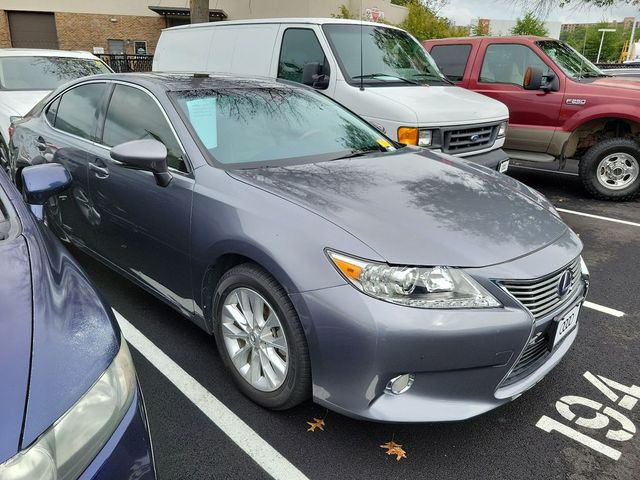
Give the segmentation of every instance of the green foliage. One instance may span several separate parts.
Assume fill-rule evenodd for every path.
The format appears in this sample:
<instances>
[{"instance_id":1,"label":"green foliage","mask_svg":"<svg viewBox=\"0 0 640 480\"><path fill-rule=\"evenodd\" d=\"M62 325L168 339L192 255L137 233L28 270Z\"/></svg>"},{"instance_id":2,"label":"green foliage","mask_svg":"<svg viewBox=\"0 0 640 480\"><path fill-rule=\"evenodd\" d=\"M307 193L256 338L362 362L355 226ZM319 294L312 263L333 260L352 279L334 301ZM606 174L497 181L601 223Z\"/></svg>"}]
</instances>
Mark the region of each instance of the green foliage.
<instances>
[{"instance_id":1,"label":"green foliage","mask_svg":"<svg viewBox=\"0 0 640 480\"><path fill-rule=\"evenodd\" d=\"M346 19L356 19L357 15L353 14L346 5L342 4L339 8L339 12L336 14L331 14L332 19L333 18Z\"/></svg>"},{"instance_id":2,"label":"green foliage","mask_svg":"<svg viewBox=\"0 0 640 480\"><path fill-rule=\"evenodd\" d=\"M577 29L572 32L562 32L560 38L565 41L591 61L596 63L599 46L603 34L597 29L606 28L612 28L605 22ZM629 38L630 34L630 29L625 30L621 27L618 27L615 32L607 32L605 35L600 58L600 63L613 62L617 62L623 47L625 40Z\"/></svg>"},{"instance_id":3,"label":"green foliage","mask_svg":"<svg viewBox=\"0 0 640 480\"><path fill-rule=\"evenodd\" d=\"M452 22L448 19L437 15L433 9L428 5L433 4L442 4L442 2L425 2L417 0L407 0L404 6L409 10L406 19L398 26L414 35L420 41L436 38L444 38L454 36L467 36L466 29L454 26Z\"/></svg>"},{"instance_id":4,"label":"green foliage","mask_svg":"<svg viewBox=\"0 0 640 480\"><path fill-rule=\"evenodd\" d=\"M470 30L471 37L472 36L488 36L489 34L489 29L487 25L482 23L479 19L475 24L471 25Z\"/></svg>"},{"instance_id":5,"label":"green foliage","mask_svg":"<svg viewBox=\"0 0 640 480\"><path fill-rule=\"evenodd\" d=\"M523 35L548 36L549 32L546 28L544 20L540 19L532 12L527 12L523 18L518 18L515 25L511 30L511 34L516 35Z\"/></svg>"}]
</instances>

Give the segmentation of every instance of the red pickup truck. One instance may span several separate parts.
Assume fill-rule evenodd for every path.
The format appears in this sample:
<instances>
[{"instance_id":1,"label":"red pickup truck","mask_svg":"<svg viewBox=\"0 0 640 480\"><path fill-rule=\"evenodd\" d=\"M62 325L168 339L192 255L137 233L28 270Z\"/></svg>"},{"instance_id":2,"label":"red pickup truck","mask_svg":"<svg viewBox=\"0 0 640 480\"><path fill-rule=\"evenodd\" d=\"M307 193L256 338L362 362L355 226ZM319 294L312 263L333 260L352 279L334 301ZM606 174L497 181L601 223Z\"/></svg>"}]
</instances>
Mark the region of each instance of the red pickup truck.
<instances>
[{"instance_id":1,"label":"red pickup truck","mask_svg":"<svg viewBox=\"0 0 640 480\"><path fill-rule=\"evenodd\" d=\"M564 42L548 38L525 36L505 37L476 37L429 40L422 43L444 74L458 85L489 96L506 104L510 111L510 122L503 150L518 163L558 161L559 169L565 169L567 159L578 159L580 177L586 189L597 198L612 200L626 200L640 194L640 81L609 76Z\"/></svg>"}]
</instances>

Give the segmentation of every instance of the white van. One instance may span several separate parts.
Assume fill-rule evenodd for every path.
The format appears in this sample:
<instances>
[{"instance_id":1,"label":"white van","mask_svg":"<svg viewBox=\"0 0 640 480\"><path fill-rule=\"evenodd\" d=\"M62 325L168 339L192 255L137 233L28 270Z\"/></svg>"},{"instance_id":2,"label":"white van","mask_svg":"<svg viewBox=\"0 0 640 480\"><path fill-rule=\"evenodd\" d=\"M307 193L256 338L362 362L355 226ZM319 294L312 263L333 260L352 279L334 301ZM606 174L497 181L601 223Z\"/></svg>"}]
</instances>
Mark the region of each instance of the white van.
<instances>
[{"instance_id":1,"label":"white van","mask_svg":"<svg viewBox=\"0 0 640 480\"><path fill-rule=\"evenodd\" d=\"M382 24L348 20L303 18L230 21L180 26L163 30L153 60L153 71L230 73L284 79L310 85L354 111L391 137L402 143L419 145L450 154L467 158L503 171L507 169L509 159L502 150L508 119L508 108L503 104L490 98L453 85L439 70L434 61L413 36L398 28Z\"/></svg>"}]
</instances>

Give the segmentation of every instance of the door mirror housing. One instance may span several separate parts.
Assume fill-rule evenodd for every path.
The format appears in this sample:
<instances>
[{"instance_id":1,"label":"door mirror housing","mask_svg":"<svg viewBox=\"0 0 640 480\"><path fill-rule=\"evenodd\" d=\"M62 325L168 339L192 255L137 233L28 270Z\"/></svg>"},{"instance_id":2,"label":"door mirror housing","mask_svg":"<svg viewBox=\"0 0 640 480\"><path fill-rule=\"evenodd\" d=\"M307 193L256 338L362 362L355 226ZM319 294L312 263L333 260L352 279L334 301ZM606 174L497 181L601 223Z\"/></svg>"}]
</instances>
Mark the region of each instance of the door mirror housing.
<instances>
[{"instance_id":1,"label":"door mirror housing","mask_svg":"<svg viewBox=\"0 0 640 480\"><path fill-rule=\"evenodd\" d=\"M110 154L112 159L122 163L127 168L153 172L158 185L164 187L168 186L172 178L171 174L168 172L167 159L167 151L165 145L159 141L154 139L144 139L126 142L118 145L112 148Z\"/></svg>"},{"instance_id":2,"label":"door mirror housing","mask_svg":"<svg viewBox=\"0 0 640 480\"><path fill-rule=\"evenodd\" d=\"M21 172L24 198L27 203L34 214L38 219L42 220L44 216L44 205L50 197L58 194L66 189L71 185L72 179L71 175L65 167L56 163L50 163L25 167Z\"/></svg>"},{"instance_id":3,"label":"door mirror housing","mask_svg":"<svg viewBox=\"0 0 640 480\"><path fill-rule=\"evenodd\" d=\"M330 76L329 73L329 67L325 60L324 66L316 62L311 62L304 65L303 70L303 79L302 83L317 89L324 89L328 88Z\"/></svg>"},{"instance_id":4,"label":"door mirror housing","mask_svg":"<svg viewBox=\"0 0 640 480\"><path fill-rule=\"evenodd\" d=\"M526 90L539 90L542 85L542 71L541 67L529 66L526 71L523 80L523 88Z\"/></svg>"}]
</instances>

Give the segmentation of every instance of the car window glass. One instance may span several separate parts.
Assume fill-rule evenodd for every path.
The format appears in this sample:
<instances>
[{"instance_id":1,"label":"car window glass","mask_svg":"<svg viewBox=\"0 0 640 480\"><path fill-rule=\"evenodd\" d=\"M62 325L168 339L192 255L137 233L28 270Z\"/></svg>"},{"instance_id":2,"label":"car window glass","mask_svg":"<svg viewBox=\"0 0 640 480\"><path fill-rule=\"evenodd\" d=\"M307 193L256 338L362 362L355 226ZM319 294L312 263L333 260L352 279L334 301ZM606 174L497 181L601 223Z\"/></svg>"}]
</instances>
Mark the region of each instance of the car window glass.
<instances>
[{"instance_id":1,"label":"car window glass","mask_svg":"<svg viewBox=\"0 0 640 480\"><path fill-rule=\"evenodd\" d=\"M72 89L63 94L59 102L54 125L56 128L64 131L92 141L96 140L95 133L97 112L103 97L106 88L104 83L90 83Z\"/></svg>"},{"instance_id":2,"label":"car window glass","mask_svg":"<svg viewBox=\"0 0 640 480\"><path fill-rule=\"evenodd\" d=\"M167 121L163 112L152 97L145 92L137 88L120 85L116 85L107 110L102 141L106 146L115 146L129 141L143 139L155 139L163 143L167 149L167 162L168 166L181 171L187 171L181 150L176 138Z\"/></svg>"},{"instance_id":3,"label":"car window glass","mask_svg":"<svg viewBox=\"0 0 640 480\"><path fill-rule=\"evenodd\" d=\"M51 125L55 125L55 121L57 112L61 97L59 97L49 105L46 110L45 114L47 119Z\"/></svg>"},{"instance_id":4,"label":"car window glass","mask_svg":"<svg viewBox=\"0 0 640 480\"><path fill-rule=\"evenodd\" d=\"M282 44L278 68L278 77L295 82L302 83L304 65L316 62L323 66L325 62L325 55L315 34L311 29L287 29L284 34Z\"/></svg>"},{"instance_id":5,"label":"car window glass","mask_svg":"<svg viewBox=\"0 0 640 480\"><path fill-rule=\"evenodd\" d=\"M528 67L541 67L544 75L549 69L536 53L526 46L513 44L492 44L487 47L482 66L479 81L486 83L506 83L522 86L525 74Z\"/></svg>"},{"instance_id":6,"label":"car window glass","mask_svg":"<svg viewBox=\"0 0 640 480\"><path fill-rule=\"evenodd\" d=\"M90 59L84 58L65 57L13 56L0 58L0 90L53 90L67 81L90 75L109 73L112 71L102 61L97 58Z\"/></svg>"},{"instance_id":7,"label":"car window glass","mask_svg":"<svg viewBox=\"0 0 640 480\"><path fill-rule=\"evenodd\" d=\"M463 80L464 73L471 49L471 45L468 44L464 45L435 45L430 52L432 57L436 62L441 71L452 81L457 82Z\"/></svg>"}]
</instances>

